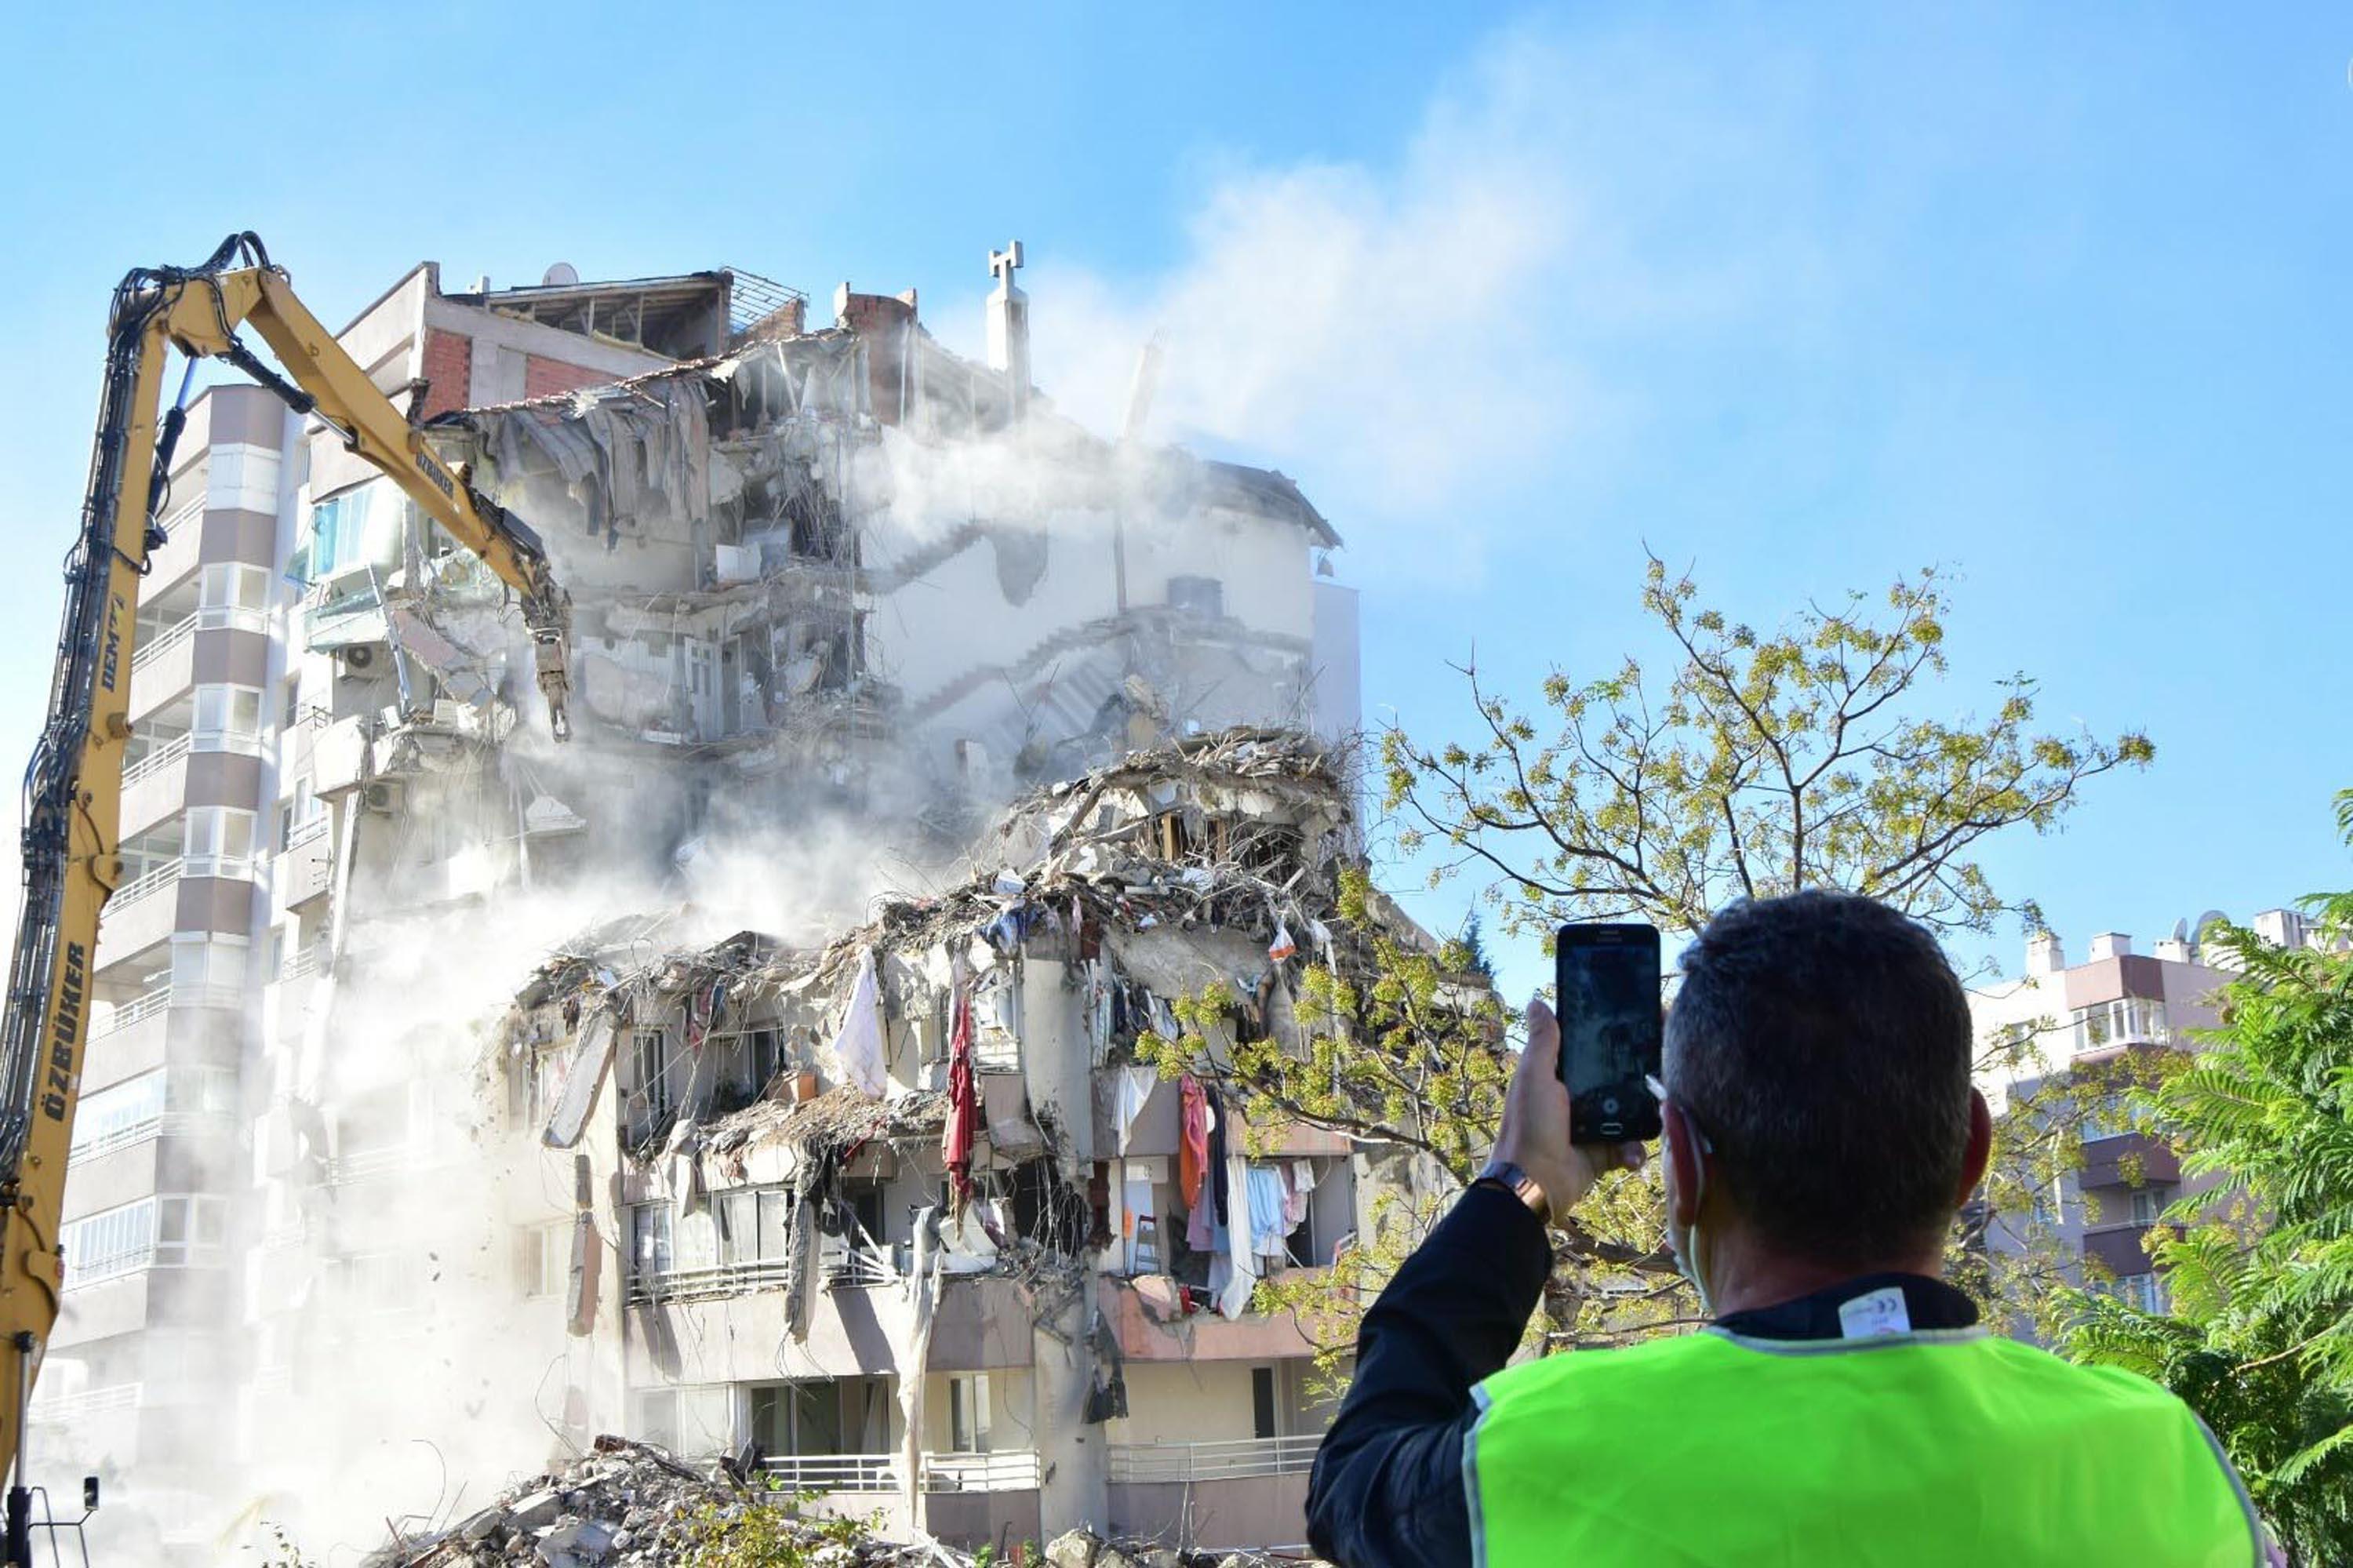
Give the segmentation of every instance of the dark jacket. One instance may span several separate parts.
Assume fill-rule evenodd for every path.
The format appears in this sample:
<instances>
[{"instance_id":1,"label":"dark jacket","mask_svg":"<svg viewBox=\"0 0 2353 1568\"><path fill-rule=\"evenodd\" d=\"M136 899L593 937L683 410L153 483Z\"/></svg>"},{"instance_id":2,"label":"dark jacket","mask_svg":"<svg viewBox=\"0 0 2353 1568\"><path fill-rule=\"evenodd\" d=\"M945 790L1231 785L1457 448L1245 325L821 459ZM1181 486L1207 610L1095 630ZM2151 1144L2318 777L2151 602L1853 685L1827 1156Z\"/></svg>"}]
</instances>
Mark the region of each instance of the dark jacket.
<instances>
[{"instance_id":1,"label":"dark jacket","mask_svg":"<svg viewBox=\"0 0 2353 1568\"><path fill-rule=\"evenodd\" d=\"M1471 1534L1462 1465L1463 1441L1475 1419L1472 1387L1505 1366L1536 1306L1552 1258L1543 1225L1516 1197L1497 1185L1474 1185L1400 1269L1362 1320L1354 1382L1314 1464L1307 1507L1308 1537L1318 1554L1345 1568L1440 1568L1471 1563ZM1838 1339L1841 1303L1890 1283L1901 1287L1913 1324L1921 1329L1963 1328L1977 1321L1975 1307L1962 1293L1936 1280L1907 1275L1873 1275L1772 1307L1725 1317L1720 1326L1754 1339Z\"/></svg>"}]
</instances>

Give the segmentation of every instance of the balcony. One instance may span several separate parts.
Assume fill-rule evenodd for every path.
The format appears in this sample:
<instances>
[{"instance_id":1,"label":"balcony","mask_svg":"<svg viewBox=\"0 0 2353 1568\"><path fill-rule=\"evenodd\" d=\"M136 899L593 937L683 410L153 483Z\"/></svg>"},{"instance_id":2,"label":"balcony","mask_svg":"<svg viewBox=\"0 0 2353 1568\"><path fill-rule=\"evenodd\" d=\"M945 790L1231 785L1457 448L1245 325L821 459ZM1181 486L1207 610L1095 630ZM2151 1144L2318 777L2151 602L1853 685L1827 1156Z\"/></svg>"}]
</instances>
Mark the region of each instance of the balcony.
<instances>
[{"instance_id":1,"label":"balcony","mask_svg":"<svg viewBox=\"0 0 2353 1568\"><path fill-rule=\"evenodd\" d=\"M185 803L188 757L191 749L187 736L180 735L149 747L143 756L124 769L120 833L127 839L178 811Z\"/></svg>"},{"instance_id":2,"label":"balcony","mask_svg":"<svg viewBox=\"0 0 2353 1568\"><path fill-rule=\"evenodd\" d=\"M273 902L280 913L299 910L329 894L332 888L335 844L329 830L330 818L323 813L295 828L285 849L276 856L272 885Z\"/></svg>"},{"instance_id":3,"label":"balcony","mask_svg":"<svg viewBox=\"0 0 2353 1568\"><path fill-rule=\"evenodd\" d=\"M1295 1542L1303 1536L1308 1474L1322 1438L1317 1435L1190 1443L1113 1444L1107 1451L1110 1523L1114 1533L1171 1538L1183 1530L1197 1545L1211 1550Z\"/></svg>"},{"instance_id":4,"label":"balcony","mask_svg":"<svg viewBox=\"0 0 2353 1568\"><path fill-rule=\"evenodd\" d=\"M762 1460L762 1468L789 1490L826 1493L886 1494L902 1490L903 1467L899 1454L775 1456ZM1031 1449L987 1453L925 1453L921 1456L923 1490L929 1493L1008 1492L1035 1490L1042 1484L1039 1456Z\"/></svg>"},{"instance_id":5,"label":"balcony","mask_svg":"<svg viewBox=\"0 0 2353 1568\"><path fill-rule=\"evenodd\" d=\"M1103 1308L1111 1319L1124 1355L1132 1361L1271 1361L1314 1355L1316 1349L1291 1312L1270 1315L1250 1310L1230 1320L1213 1311L1184 1312L1176 1283L1165 1276L1147 1276L1127 1282L1106 1277L1099 1281L1099 1290L1109 1295ZM1292 1268L1282 1277L1297 1280L1315 1271Z\"/></svg>"},{"instance_id":6,"label":"balcony","mask_svg":"<svg viewBox=\"0 0 2353 1568\"><path fill-rule=\"evenodd\" d=\"M2127 1224L2106 1226L2087 1232L2083 1238L2084 1256L2096 1260L2119 1277L2150 1271L2153 1264L2147 1248L2172 1233L2170 1227L2135 1224Z\"/></svg>"},{"instance_id":7,"label":"balcony","mask_svg":"<svg viewBox=\"0 0 2353 1568\"><path fill-rule=\"evenodd\" d=\"M195 639L199 619L192 614L163 631L153 642L133 653L127 709L135 723L195 684Z\"/></svg>"},{"instance_id":8,"label":"balcony","mask_svg":"<svg viewBox=\"0 0 2353 1568\"><path fill-rule=\"evenodd\" d=\"M1109 1480L1113 1484L1194 1483L1308 1473L1323 1439L1321 1434L1274 1437L1183 1443L1112 1444L1107 1450Z\"/></svg>"},{"instance_id":9,"label":"balcony","mask_svg":"<svg viewBox=\"0 0 2353 1568\"><path fill-rule=\"evenodd\" d=\"M2083 1147L2084 1164L2078 1181L2084 1192L2119 1186L2175 1185L2180 1179L2179 1160L2174 1151L2160 1139L2147 1133L2136 1131L2084 1140Z\"/></svg>"},{"instance_id":10,"label":"balcony","mask_svg":"<svg viewBox=\"0 0 2353 1568\"><path fill-rule=\"evenodd\" d=\"M118 887L101 911L99 964L101 969L121 957L143 950L168 938L178 925L179 901L175 895L183 877L184 863L174 859Z\"/></svg>"},{"instance_id":11,"label":"balcony","mask_svg":"<svg viewBox=\"0 0 2353 1568\"><path fill-rule=\"evenodd\" d=\"M792 1266L786 1258L755 1260L696 1268L653 1271L631 1270L625 1299L629 1307L646 1306L667 1301L684 1301L763 1290L783 1291L791 1284Z\"/></svg>"}]
</instances>

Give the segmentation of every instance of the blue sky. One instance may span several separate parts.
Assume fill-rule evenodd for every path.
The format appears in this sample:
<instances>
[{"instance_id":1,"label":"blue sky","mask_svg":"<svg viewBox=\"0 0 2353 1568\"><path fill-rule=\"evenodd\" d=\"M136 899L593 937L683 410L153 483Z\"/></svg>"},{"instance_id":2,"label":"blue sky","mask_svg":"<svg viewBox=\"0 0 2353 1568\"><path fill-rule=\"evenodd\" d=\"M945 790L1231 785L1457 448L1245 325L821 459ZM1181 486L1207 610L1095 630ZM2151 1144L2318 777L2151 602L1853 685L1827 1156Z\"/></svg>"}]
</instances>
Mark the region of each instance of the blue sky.
<instances>
[{"instance_id":1,"label":"blue sky","mask_svg":"<svg viewBox=\"0 0 2353 1568\"><path fill-rule=\"evenodd\" d=\"M343 320L417 260L522 283L560 258L592 278L740 264L808 290L920 287L934 331L973 347L988 247L1025 239L1042 385L1085 418L1109 420L1142 335L1166 325L1171 366L1155 430L1294 473L1351 541L1343 574L1364 588L1367 708L1434 736L1464 716L1452 660L1528 693L1549 664L1592 673L1649 644L1635 605L1645 542L1751 620L1934 560L1960 572L1948 705L1980 706L2001 673L2039 674L2045 720L2152 732L2157 767L2097 787L2062 835L2000 843L1986 859L2003 891L2039 898L2071 944L2110 927L2147 939L2209 906L2243 915L2344 878L2327 802L2353 775L2343 609L2353 563L2344 496L2353 371L2353 23L2327 9L1776 7L962 6L792 16L778 8L426 5L35 8L12 19L0 272L17 371L0 385L0 520L19 567L0 581L0 612L21 630L0 658L0 730L21 757L45 693L58 582L84 477L107 291L130 265L197 258L231 228L259 229L323 318Z\"/></svg>"}]
</instances>

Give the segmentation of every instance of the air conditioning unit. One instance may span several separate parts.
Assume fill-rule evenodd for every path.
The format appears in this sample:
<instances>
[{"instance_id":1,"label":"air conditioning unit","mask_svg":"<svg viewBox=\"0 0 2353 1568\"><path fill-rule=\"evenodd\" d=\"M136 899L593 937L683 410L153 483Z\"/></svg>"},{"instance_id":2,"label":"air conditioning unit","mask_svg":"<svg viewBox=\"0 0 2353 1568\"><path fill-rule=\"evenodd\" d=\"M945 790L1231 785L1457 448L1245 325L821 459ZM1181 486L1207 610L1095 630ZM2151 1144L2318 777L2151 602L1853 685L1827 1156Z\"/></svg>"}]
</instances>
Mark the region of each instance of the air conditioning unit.
<instances>
[{"instance_id":1,"label":"air conditioning unit","mask_svg":"<svg viewBox=\"0 0 2353 1568\"><path fill-rule=\"evenodd\" d=\"M362 800L366 810L382 814L394 814L401 810L404 800L402 786L395 781L379 779L367 783Z\"/></svg>"},{"instance_id":2,"label":"air conditioning unit","mask_svg":"<svg viewBox=\"0 0 2353 1568\"><path fill-rule=\"evenodd\" d=\"M339 654L340 666L345 673L363 674L373 669L377 661L377 650L371 644L356 643L344 647Z\"/></svg>"}]
</instances>

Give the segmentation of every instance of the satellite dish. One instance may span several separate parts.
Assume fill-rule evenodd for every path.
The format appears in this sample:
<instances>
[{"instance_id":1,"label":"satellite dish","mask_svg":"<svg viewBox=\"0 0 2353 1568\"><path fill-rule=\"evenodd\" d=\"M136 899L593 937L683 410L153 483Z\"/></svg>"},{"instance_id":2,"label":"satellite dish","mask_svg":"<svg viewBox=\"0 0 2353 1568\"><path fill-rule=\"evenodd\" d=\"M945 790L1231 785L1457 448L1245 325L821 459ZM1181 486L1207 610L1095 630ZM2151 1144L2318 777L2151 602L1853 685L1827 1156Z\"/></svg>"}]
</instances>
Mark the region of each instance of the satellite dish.
<instances>
[{"instance_id":1,"label":"satellite dish","mask_svg":"<svg viewBox=\"0 0 2353 1568\"><path fill-rule=\"evenodd\" d=\"M559 261L547 268L543 279L543 286L565 287L576 285L580 281L576 269L567 262Z\"/></svg>"},{"instance_id":2,"label":"satellite dish","mask_svg":"<svg viewBox=\"0 0 2353 1568\"><path fill-rule=\"evenodd\" d=\"M2177 942L2187 944L2189 937L2189 924L2186 918L2178 919L2171 934L2171 939Z\"/></svg>"},{"instance_id":3,"label":"satellite dish","mask_svg":"<svg viewBox=\"0 0 2353 1568\"><path fill-rule=\"evenodd\" d=\"M2210 927L2228 923L2228 916L2220 909L2209 909L2198 916L2193 927L2193 939L2202 946L2205 934Z\"/></svg>"}]
</instances>

